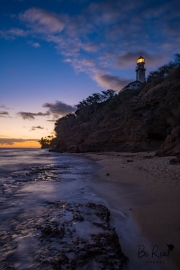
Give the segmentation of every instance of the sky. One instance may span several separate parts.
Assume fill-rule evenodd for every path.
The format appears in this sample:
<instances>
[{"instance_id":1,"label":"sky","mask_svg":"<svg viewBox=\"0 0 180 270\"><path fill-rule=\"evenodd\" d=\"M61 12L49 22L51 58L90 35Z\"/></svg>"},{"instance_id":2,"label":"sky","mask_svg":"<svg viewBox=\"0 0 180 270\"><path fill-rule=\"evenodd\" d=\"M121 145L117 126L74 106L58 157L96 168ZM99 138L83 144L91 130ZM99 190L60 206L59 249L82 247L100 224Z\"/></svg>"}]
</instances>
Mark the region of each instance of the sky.
<instances>
[{"instance_id":1,"label":"sky","mask_svg":"<svg viewBox=\"0 0 180 270\"><path fill-rule=\"evenodd\" d=\"M76 109L75 105L93 93L99 93L104 90L111 89L119 91L127 84L135 79L136 60L141 55L145 58L146 76L151 71L173 59L175 53L180 53L180 37L179 33L180 23L180 0L145 0L99 0L95 1L83 0L0 0L0 147L13 147L40 147L38 140L42 137L54 134L54 124L57 119L69 113L73 113Z\"/></svg>"}]
</instances>

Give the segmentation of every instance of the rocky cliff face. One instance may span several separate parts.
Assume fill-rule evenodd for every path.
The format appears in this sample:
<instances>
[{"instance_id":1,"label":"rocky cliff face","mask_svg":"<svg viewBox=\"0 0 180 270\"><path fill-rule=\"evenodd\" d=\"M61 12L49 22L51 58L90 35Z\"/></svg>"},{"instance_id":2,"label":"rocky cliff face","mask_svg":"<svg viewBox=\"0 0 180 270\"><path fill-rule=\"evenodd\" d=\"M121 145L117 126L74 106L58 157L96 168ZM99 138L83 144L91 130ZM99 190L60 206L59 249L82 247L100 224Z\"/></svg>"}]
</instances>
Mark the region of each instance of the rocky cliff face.
<instances>
[{"instance_id":1,"label":"rocky cliff face","mask_svg":"<svg viewBox=\"0 0 180 270\"><path fill-rule=\"evenodd\" d=\"M180 153L180 146L177 150L177 145L180 141L179 137L180 123L180 67L178 67L165 78L158 81L154 81L144 85L140 90L136 91L131 90L120 93L113 98L104 102L91 105L78 110L75 115L71 114L59 119L56 123L55 130L57 134L56 146L54 147L54 151L82 152L93 151L136 151L159 150L159 154L174 154L175 149Z\"/></svg>"}]
</instances>

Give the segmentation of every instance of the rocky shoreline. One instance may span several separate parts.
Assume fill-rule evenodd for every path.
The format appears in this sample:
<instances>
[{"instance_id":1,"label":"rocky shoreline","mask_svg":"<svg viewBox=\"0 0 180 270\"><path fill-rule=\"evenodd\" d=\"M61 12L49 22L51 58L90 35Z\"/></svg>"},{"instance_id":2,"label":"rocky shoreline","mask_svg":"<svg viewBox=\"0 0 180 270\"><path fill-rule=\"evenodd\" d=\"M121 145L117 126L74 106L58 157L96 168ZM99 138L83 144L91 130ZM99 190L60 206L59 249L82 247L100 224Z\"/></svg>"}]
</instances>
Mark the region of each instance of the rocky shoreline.
<instances>
[{"instance_id":1,"label":"rocky shoreline","mask_svg":"<svg viewBox=\"0 0 180 270\"><path fill-rule=\"evenodd\" d=\"M19 262L16 255L22 244L23 239L34 238L36 243L34 250L31 250L34 261L30 262L33 269L52 269L59 270L72 269L70 270L91 269L108 270L123 269L123 265L127 261L127 257L123 253L119 243L119 239L114 227L109 224L110 213L107 207L101 204L96 204L91 202L84 204L62 201L51 201L46 203L46 206L42 213L39 217L23 219L23 212L15 217L11 231L1 231L0 236L0 243L1 247L0 258L0 269L9 270L15 269Z\"/></svg>"}]
</instances>

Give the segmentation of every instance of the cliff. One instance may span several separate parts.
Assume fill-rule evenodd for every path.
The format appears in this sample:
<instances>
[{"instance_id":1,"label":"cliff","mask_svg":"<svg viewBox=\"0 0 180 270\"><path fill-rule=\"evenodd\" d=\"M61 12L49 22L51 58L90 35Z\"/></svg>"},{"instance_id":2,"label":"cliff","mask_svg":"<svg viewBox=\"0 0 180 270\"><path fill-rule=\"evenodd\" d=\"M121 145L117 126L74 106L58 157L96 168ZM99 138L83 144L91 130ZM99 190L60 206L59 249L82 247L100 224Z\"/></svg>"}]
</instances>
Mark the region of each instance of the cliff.
<instances>
[{"instance_id":1,"label":"cliff","mask_svg":"<svg viewBox=\"0 0 180 270\"><path fill-rule=\"evenodd\" d=\"M180 67L177 67L164 78L160 78L156 80L152 80L148 83L144 84L138 91L132 90L121 92L107 100L102 102L94 102L93 104L82 107L77 110L75 114L68 115L58 120L55 125L55 129L57 136L54 142L53 151L81 152L98 151L140 151L157 150L160 155L170 154L180 154Z\"/></svg>"}]
</instances>

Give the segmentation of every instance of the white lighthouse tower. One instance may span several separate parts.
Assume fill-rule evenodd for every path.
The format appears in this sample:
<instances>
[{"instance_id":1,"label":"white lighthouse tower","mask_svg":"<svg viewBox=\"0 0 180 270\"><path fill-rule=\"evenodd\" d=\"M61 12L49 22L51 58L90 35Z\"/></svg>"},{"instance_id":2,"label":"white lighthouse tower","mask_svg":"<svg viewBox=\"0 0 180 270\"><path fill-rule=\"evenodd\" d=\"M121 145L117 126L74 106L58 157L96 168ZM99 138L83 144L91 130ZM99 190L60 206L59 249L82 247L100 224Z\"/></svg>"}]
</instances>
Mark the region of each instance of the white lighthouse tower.
<instances>
[{"instance_id":1,"label":"white lighthouse tower","mask_svg":"<svg viewBox=\"0 0 180 270\"><path fill-rule=\"evenodd\" d=\"M136 81L134 81L125 86L121 91L121 92L127 90L136 90L140 88L146 80L145 77L145 72L146 70L144 66L145 64L145 59L141 56L137 59L136 74Z\"/></svg>"},{"instance_id":2,"label":"white lighthouse tower","mask_svg":"<svg viewBox=\"0 0 180 270\"><path fill-rule=\"evenodd\" d=\"M141 56L137 59L136 75L136 80L141 82L144 83L146 79L145 78L145 73L146 69L144 67L145 63L145 59Z\"/></svg>"}]
</instances>

